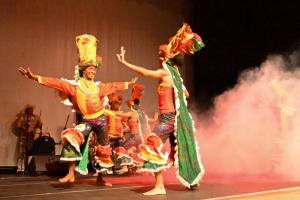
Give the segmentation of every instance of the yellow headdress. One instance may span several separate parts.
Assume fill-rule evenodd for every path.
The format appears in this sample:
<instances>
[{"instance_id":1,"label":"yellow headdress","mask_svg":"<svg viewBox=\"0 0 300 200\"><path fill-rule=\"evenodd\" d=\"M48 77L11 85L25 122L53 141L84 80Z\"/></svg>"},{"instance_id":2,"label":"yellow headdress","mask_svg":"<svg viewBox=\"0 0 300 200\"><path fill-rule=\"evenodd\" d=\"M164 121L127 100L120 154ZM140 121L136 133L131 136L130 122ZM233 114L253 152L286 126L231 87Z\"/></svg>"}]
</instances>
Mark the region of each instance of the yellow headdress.
<instances>
[{"instance_id":1,"label":"yellow headdress","mask_svg":"<svg viewBox=\"0 0 300 200\"><path fill-rule=\"evenodd\" d=\"M78 49L78 52L80 60L79 66L79 70L82 70L89 66L100 67L101 63L101 57L97 56L97 53L96 55L98 41L96 37L92 35L84 34L76 37L76 45Z\"/></svg>"}]
</instances>

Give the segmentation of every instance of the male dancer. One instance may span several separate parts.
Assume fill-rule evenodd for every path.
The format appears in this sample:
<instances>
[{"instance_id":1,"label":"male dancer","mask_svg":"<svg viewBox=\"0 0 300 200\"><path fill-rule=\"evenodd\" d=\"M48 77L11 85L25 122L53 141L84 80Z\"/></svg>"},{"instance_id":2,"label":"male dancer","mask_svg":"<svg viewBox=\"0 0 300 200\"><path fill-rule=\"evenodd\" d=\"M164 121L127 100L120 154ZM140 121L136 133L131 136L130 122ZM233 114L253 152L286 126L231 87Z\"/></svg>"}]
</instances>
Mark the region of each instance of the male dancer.
<instances>
[{"instance_id":1,"label":"male dancer","mask_svg":"<svg viewBox=\"0 0 300 200\"><path fill-rule=\"evenodd\" d=\"M198 184L204 172L198 151L197 143L193 135L194 129L193 121L189 112L188 112L186 99L188 93L184 85L178 69L183 63L183 55L188 54L193 54L201 49L204 45L198 35L192 31L188 24L184 23L167 45L162 45L159 51L162 68L155 70L150 70L128 63L125 59L125 49L121 46L121 52L117 56L119 61L128 68L144 76L157 79L159 80L158 90L159 110L160 114L159 119L159 123L154 131L155 135L150 135L147 139L146 144L140 146L140 155L145 162L142 171L147 171L154 172L156 180L154 188L143 195L154 195L166 193L163 180L162 170L168 167L168 154L162 149L163 143L169 138L171 143L172 151L170 153L175 152L174 157L177 177L182 184L190 188ZM156 152L156 156L152 155Z\"/></svg>"},{"instance_id":2,"label":"male dancer","mask_svg":"<svg viewBox=\"0 0 300 200\"><path fill-rule=\"evenodd\" d=\"M96 148L96 153L94 166L98 172L104 172L113 166L113 163L111 159L111 150L107 130L107 123L104 109L103 108L103 97L116 91L128 89L128 85L136 82L136 78L135 78L128 82L99 83L94 81L97 69L101 63L97 60L96 49L98 41L97 38L92 35L85 35L76 36L76 44L79 52L80 62L78 66L79 70L79 80L71 82L70 81L36 75L28 68L26 69L20 66L19 70L22 75L43 85L57 90L67 95L71 100L74 106L83 116L83 122L75 127L64 130L62 134L62 141L63 147L61 156L61 160L68 161L70 162L68 175L58 180L61 182L75 182L75 170L82 174L87 174L88 172L87 168L89 136L93 130L97 135L99 145ZM98 173L97 183L103 185L110 185L103 180L101 173Z\"/></svg>"}]
</instances>

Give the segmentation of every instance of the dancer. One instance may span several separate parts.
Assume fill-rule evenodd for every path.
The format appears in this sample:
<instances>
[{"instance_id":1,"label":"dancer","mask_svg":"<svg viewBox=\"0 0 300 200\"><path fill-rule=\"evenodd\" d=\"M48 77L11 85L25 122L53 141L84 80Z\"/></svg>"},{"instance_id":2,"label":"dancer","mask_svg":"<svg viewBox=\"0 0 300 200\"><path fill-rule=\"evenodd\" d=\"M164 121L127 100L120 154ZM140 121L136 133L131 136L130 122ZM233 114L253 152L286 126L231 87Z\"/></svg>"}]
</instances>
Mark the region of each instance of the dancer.
<instances>
[{"instance_id":1,"label":"dancer","mask_svg":"<svg viewBox=\"0 0 300 200\"><path fill-rule=\"evenodd\" d=\"M124 135L125 119L122 117L117 115L116 116L114 112L120 112L121 108L122 100L122 96L120 96L115 93L112 94L108 96L110 108L114 115L110 115L108 118L109 123L108 124L109 129L108 132L109 132L110 144L113 150L114 172L118 174L123 174L127 172L128 172L128 166L132 165L133 163L133 159L129 156L127 151L123 146L124 139Z\"/></svg>"},{"instance_id":2,"label":"dancer","mask_svg":"<svg viewBox=\"0 0 300 200\"><path fill-rule=\"evenodd\" d=\"M140 105L141 98L144 92L144 86L140 84L135 84L133 87L131 97L128 101L127 103L130 109L130 111L125 113L119 113L124 117L128 117L128 121L130 132L130 133L126 138L126 140L123 145L126 149L130 149L132 147L136 147L137 149L140 144L144 143L144 136L148 136L150 134L151 130L150 131L149 121L153 122L157 120L157 116L156 114L154 118L148 118L148 117L141 108Z\"/></svg>"},{"instance_id":3,"label":"dancer","mask_svg":"<svg viewBox=\"0 0 300 200\"><path fill-rule=\"evenodd\" d=\"M199 36L191 30L188 24L184 23L167 45L160 46L159 54L162 67L156 70L151 70L128 63L125 59L125 49L121 46L121 52L117 56L119 61L128 68L144 76L157 79L159 80L158 90L158 100L160 116L158 125L154 131L155 135L148 136L146 144L140 146L140 155L145 162L142 171L147 171L154 172L156 180L155 187L143 195L149 195L166 194L165 188L163 182L163 177L162 170L168 168L168 155L162 148L164 142L169 138L171 145L171 153L175 152L174 157L177 177L182 184L189 188L197 185L204 172L201 162L196 140L193 134L195 130L190 113L188 112L186 98L189 94L183 84L183 81L179 73L179 69L183 63L183 56L186 54L193 54L201 49L204 45ZM157 152L154 158L153 152Z\"/></svg>"},{"instance_id":4,"label":"dancer","mask_svg":"<svg viewBox=\"0 0 300 200\"><path fill-rule=\"evenodd\" d=\"M111 158L111 150L107 130L107 123L103 108L103 100L105 96L119 90L124 90L128 89L128 85L135 83L137 79L135 78L128 82L99 83L94 81L97 70L101 64L96 56L96 49L98 41L94 36L85 34L76 37L76 44L78 49L80 61L78 68L78 81L69 82L70 81L36 75L28 68L26 69L20 66L19 70L23 76L45 86L56 89L65 94L71 99L73 106L83 115L83 122L75 127L67 129L62 132L62 141L63 147L61 156L61 160L68 161L70 162L68 175L58 180L63 183L75 181L75 170L82 174L87 174L88 172L87 168L89 136L92 131L96 132L99 145L96 148L96 153L94 166L99 173L98 174L97 183L103 185L112 185L105 182L102 177L101 172L107 171L113 164Z\"/></svg>"},{"instance_id":5,"label":"dancer","mask_svg":"<svg viewBox=\"0 0 300 200\"><path fill-rule=\"evenodd\" d=\"M146 135L150 134L150 128L148 122L148 118L141 108L140 107L140 101L142 96L144 92L144 86L139 84L135 84L133 87L131 97L129 101L127 103L130 109L130 111L126 112L118 111L120 112L114 112L118 115L124 117L122 118L127 118L128 125L129 127L129 131L125 136L125 140L121 146L125 148L129 155L133 160L133 162L130 169L133 174L138 168L142 167L143 163L143 161L138 155L138 149L141 144L144 143L144 139L143 134L147 134ZM156 119L151 119L152 121Z\"/></svg>"}]
</instances>

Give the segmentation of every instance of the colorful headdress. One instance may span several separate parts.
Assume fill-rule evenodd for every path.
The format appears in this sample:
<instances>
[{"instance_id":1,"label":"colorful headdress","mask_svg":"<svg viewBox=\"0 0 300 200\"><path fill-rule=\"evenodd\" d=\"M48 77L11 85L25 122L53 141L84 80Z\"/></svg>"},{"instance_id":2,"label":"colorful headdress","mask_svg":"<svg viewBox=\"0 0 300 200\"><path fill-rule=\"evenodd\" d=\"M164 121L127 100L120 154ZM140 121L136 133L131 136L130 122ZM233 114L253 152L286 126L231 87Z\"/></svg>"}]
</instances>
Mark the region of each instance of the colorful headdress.
<instances>
[{"instance_id":1,"label":"colorful headdress","mask_svg":"<svg viewBox=\"0 0 300 200\"><path fill-rule=\"evenodd\" d=\"M144 86L140 84L135 84L133 87L131 97L132 100L137 99L141 99L142 94L143 96L144 90Z\"/></svg>"},{"instance_id":2,"label":"colorful headdress","mask_svg":"<svg viewBox=\"0 0 300 200\"><path fill-rule=\"evenodd\" d=\"M78 52L80 60L79 65L79 70L82 70L89 66L100 67L101 65L101 61L102 61L101 57L96 55L98 41L96 37L92 35L84 34L76 37L76 45L78 49Z\"/></svg>"},{"instance_id":3,"label":"colorful headdress","mask_svg":"<svg viewBox=\"0 0 300 200\"><path fill-rule=\"evenodd\" d=\"M205 46L201 38L198 34L194 33L190 27L187 23L183 23L183 25L177 32L173 37L171 37L168 44L160 45L159 50L160 57L165 58L172 58L179 54L193 54L198 51L202 49Z\"/></svg>"},{"instance_id":4,"label":"colorful headdress","mask_svg":"<svg viewBox=\"0 0 300 200\"><path fill-rule=\"evenodd\" d=\"M130 100L128 101L128 105L132 105L131 106L135 105L134 101L137 100L141 101L140 100L144 92L144 86L140 84L135 84L132 89L132 92Z\"/></svg>"}]
</instances>

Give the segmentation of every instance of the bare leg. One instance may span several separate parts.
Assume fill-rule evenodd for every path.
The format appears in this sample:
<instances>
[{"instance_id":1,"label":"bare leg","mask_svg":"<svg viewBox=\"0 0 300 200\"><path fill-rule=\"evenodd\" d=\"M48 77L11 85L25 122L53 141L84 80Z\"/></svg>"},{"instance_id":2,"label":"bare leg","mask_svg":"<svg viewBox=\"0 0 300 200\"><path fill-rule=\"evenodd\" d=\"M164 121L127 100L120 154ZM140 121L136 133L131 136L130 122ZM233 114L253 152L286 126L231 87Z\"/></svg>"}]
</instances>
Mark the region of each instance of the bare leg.
<instances>
[{"instance_id":1,"label":"bare leg","mask_svg":"<svg viewBox=\"0 0 300 200\"><path fill-rule=\"evenodd\" d=\"M72 184L75 180L75 169L76 167L75 162L71 162L69 166L69 170L67 175L64 177L60 179L59 178L59 182L64 183L71 182Z\"/></svg>"},{"instance_id":2,"label":"bare leg","mask_svg":"<svg viewBox=\"0 0 300 200\"><path fill-rule=\"evenodd\" d=\"M163 175L162 171L155 173L155 178L156 180L154 188L147 192L143 193L145 195L153 195L166 194L166 193L163 180Z\"/></svg>"},{"instance_id":3,"label":"bare leg","mask_svg":"<svg viewBox=\"0 0 300 200\"><path fill-rule=\"evenodd\" d=\"M111 188L112 184L107 182L104 180L101 172L99 172L97 178L96 183L97 185L106 186L110 186Z\"/></svg>"}]
</instances>

